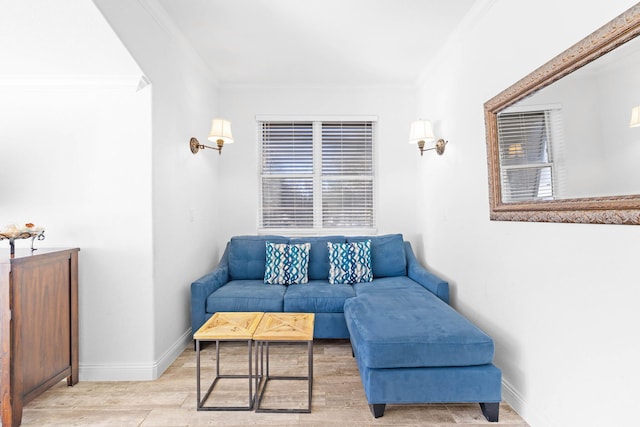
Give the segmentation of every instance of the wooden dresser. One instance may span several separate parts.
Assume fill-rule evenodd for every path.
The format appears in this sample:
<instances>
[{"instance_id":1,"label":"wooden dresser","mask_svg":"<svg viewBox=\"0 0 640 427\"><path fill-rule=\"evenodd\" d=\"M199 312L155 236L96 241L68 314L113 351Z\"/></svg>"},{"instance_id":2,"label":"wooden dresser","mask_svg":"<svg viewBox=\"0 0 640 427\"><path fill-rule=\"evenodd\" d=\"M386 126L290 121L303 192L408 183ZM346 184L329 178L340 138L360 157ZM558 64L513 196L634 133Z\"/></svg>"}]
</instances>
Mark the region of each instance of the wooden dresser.
<instances>
[{"instance_id":1,"label":"wooden dresser","mask_svg":"<svg viewBox=\"0 0 640 427\"><path fill-rule=\"evenodd\" d=\"M68 386L78 383L78 249L60 249L16 250L14 257L10 257L8 247L0 249L0 376L1 419L3 427L20 426L23 406L53 385L66 378Z\"/></svg>"}]
</instances>

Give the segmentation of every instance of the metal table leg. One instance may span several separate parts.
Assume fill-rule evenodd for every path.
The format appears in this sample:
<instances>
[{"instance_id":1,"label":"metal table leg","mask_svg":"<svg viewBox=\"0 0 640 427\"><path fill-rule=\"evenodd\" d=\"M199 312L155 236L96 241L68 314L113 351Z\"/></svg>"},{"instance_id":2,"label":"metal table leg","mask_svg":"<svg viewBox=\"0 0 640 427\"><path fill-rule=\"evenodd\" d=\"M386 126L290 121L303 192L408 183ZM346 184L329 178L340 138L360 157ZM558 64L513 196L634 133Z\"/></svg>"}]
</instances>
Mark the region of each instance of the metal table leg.
<instances>
[{"instance_id":1,"label":"metal table leg","mask_svg":"<svg viewBox=\"0 0 640 427\"><path fill-rule=\"evenodd\" d=\"M271 376L269 372L269 344L276 341L256 341L256 361L255 365L256 387L256 393L255 412L264 413L310 413L312 404L313 372L313 340L307 342L308 363L307 376ZM263 408L260 406L269 382L273 380L306 380L308 383L308 400L307 407L299 409L275 408ZM300 343L300 341L285 341L291 343ZM258 357L261 358L258 364ZM258 376L260 380L258 383Z\"/></svg>"},{"instance_id":2,"label":"metal table leg","mask_svg":"<svg viewBox=\"0 0 640 427\"><path fill-rule=\"evenodd\" d=\"M200 341L209 341L207 340L196 340L197 401L197 411L245 411L252 410L255 402L255 396L253 388L253 370L252 363L253 353L252 340L247 340L248 352L248 375L241 374L237 375L220 375L220 342L223 340L215 340L216 346L216 373L214 379L203 398L201 400L201 368ZM205 403L211 394L219 380L224 379L243 379L248 378L249 397L247 406L205 406Z\"/></svg>"}]
</instances>

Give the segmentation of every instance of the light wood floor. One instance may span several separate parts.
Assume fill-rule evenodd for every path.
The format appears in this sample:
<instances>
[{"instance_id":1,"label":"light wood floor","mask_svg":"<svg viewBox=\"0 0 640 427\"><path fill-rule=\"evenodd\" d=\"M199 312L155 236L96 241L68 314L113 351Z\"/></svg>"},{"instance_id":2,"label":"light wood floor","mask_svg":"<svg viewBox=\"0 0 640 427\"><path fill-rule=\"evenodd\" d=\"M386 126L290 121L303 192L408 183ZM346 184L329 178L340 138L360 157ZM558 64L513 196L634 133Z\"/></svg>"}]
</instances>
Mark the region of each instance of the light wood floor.
<instances>
[{"instance_id":1,"label":"light wood floor","mask_svg":"<svg viewBox=\"0 0 640 427\"><path fill-rule=\"evenodd\" d=\"M500 423L487 423L477 404L388 405L383 417L375 419L370 414L356 365L347 340L319 340L314 343L314 381L312 414L276 414L247 412L212 412L196 411L196 360L193 346L188 346L182 354L158 380L138 382L80 382L75 387L67 387L64 381L25 406L22 426L142 426L246 426L250 425L271 426L376 426L464 426L495 425L528 426L505 402L500 407ZM271 347L271 374L304 375L306 371L306 345L280 345ZM302 381L274 381L269 384L263 405L269 407L297 407L306 404L306 384ZM227 404L244 405L248 400L248 388L246 380L228 379L219 383L207 404ZM247 372L246 344L224 342L221 346L221 364L224 374ZM202 352L202 372L203 384L213 376L215 347L209 344Z\"/></svg>"}]
</instances>

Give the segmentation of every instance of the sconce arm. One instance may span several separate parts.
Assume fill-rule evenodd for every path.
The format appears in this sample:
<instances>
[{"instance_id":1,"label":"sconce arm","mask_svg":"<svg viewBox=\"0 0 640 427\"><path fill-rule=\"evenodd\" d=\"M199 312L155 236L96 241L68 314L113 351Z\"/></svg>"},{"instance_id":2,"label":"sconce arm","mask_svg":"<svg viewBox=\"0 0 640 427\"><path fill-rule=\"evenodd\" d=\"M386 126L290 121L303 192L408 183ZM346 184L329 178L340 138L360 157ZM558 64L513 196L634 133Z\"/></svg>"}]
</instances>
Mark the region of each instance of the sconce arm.
<instances>
[{"instance_id":1,"label":"sconce arm","mask_svg":"<svg viewBox=\"0 0 640 427\"><path fill-rule=\"evenodd\" d=\"M445 151L445 147L448 142L443 139L438 139L434 147L424 149L424 141L419 141L418 144L418 149L420 150L421 156L422 156L425 151L427 151L436 150L436 151L438 155L442 155Z\"/></svg>"},{"instance_id":2,"label":"sconce arm","mask_svg":"<svg viewBox=\"0 0 640 427\"><path fill-rule=\"evenodd\" d=\"M218 139L217 143L217 147L214 147L202 144L194 137L193 136L190 140L190 148L192 153L195 154L201 149L207 148L217 150L221 155L221 151L223 146L223 141Z\"/></svg>"}]
</instances>

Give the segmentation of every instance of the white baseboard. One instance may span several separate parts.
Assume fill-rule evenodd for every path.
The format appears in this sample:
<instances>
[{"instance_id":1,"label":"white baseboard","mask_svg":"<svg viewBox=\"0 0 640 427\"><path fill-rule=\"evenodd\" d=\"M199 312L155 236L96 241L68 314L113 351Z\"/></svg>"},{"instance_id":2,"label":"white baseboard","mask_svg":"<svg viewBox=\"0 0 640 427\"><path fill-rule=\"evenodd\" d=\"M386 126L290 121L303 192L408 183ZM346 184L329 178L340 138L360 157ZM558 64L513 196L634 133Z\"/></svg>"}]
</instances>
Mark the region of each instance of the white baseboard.
<instances>
[{"instance_id":1,"label":"white baseboard","mask_svg":"<svg viewBox=\"0 0 640 427\"><path fill-rule=\"evenodd\" d=\"M190 328L185 332L175 342L159 359L152 363L112 364L79 364L79 381L148 381L158 379L162 374L175 360L192 341L192 333Z\"/></svg>"},{"instance_id":2,"label":"white baseboard","mask_svg":"<svg viewBox=\"0 0 640 427\"><path fill-rule=\"evenodd\" d=\"M520 414L526 405L517 391L507 380L503 378L502 383L502 390L503 400L511 406L514 410Z\"/></svg>"},{"instance_id":3,"label":"white baseboard","mask_svg":"<svg viewBox=\"0 0 640 427\"><path fill-rule=\"evenodd\" d=\"M187 345L192 343L193 339L192 329L190 328L184 332L180 338L158 359L154 365L154 379L159 378L164 372L177 358L184 350Z\"/></svg>"},{"instance_id":4,"label":"white baseboard","mask_svg":"<svg viewBox=\"0 0 640 427\"><path fill-rule=\"evenodd\" d=\"M502 392L503 400L514 410L531 426L552 426L552 424L542 415L528 404L515 387L503 377L502 384Z\"/></svg>"}]
</instances>

